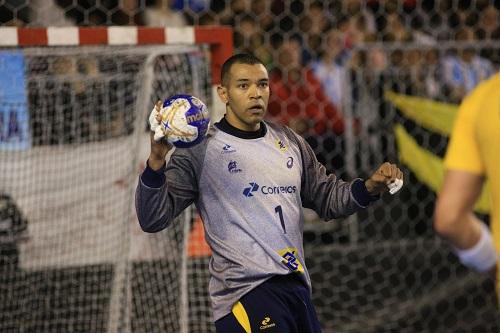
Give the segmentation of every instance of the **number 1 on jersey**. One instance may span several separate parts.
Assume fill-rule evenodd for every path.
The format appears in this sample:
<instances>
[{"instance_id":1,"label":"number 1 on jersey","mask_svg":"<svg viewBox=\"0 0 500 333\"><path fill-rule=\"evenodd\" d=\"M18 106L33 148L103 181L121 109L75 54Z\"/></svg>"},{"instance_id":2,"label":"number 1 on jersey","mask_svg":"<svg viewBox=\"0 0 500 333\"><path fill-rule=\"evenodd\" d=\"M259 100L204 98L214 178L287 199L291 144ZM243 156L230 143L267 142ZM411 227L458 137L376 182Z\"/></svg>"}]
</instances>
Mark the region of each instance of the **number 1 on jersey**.
<instances>
[{"instance_id":1,"label":"number 1 on jersey","mask_svg":"<svg viewBox=\"0 0 500 333\"><path fill-rule=\"evenodd\" d=\"M280 222L284 232L286 235L286 230L284 220L282 211L282 207L279 205L275 207L275 211L279 216Z\"/></svg>"}]
</instances>

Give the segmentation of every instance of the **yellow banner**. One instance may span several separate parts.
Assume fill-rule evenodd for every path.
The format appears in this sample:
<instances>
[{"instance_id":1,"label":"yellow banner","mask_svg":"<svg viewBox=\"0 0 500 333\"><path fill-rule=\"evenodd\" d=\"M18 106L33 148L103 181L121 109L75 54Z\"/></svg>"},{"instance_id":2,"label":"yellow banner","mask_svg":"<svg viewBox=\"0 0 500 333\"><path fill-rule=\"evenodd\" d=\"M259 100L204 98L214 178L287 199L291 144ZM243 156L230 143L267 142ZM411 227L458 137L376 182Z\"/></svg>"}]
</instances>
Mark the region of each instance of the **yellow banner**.
<instances>
[{"instance_id":1,"label":"yellow banner","mask_svg":"<svg viewBox=\"0 0 500 333\"><path fill-rule=\"evenodd\" d=\"M452 130L454 119L458 109L457 105L438 102L428 99L398 94L388 90L385 94L385 98L390 101L408 118L414 121L423 127L445 136L449 136Z\"/></svg>"},{"instance_id":2,"label":"yellow banner","mask_svg":"<svg viewBox=\"0 0 500 333\"><path fill-rule=\"evenodd\" d=\"M439 192L443 182L444 171L443 162L441 158L422 148L418 144L414 139L405 129L402 125L397 124L394 129L401 162L408 166L420 181L436 192ZM476 212L487 214L490 210L490 200L488 186L488 181L483 188L480 198L476 204L475 208Z\"/></svg>"}]
</instances>

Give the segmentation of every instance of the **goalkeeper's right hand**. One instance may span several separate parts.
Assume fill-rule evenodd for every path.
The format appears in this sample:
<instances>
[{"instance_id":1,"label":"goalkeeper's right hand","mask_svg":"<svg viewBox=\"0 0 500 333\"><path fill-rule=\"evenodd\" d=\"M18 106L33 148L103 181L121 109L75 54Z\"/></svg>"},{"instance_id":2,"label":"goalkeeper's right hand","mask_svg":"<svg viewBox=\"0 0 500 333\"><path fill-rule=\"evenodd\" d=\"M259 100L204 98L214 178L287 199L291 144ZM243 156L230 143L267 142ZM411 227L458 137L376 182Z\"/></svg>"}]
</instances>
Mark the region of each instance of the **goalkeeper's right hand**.
<instances>
[{"instance_id":1,"label":"goalkeeper's right hand","mask_svg":"<svg viewBox=\"0 0 500 333\"><path fill-rule=\"evenodd\" d=\"M154 132L154 137L153 137L155 141L159 141L163 138L165 138L165 140L168 135L167 131L161 123L162 121L162 102L161 100L156 103L154 108L151 112L149 118L149 123L151 131Z\"/></svg>"},{"instance_id":2,"label":"goalkeeper's right hand","mask_svg":"<svg viewBox=\"0 0 500 333\"><path fill-rule=\"evenodd\" d=\"M163 130L161 123L161 119L162 101L158 101L155 105L155 108L151 112L149 117L149 121L151 132L150 136L151 146L151 150L150 155L148 161L149 166L154 170L158 170L164 165L166 156L172 147L172 146L167 140L168 132Z\"/></svg>"}]
</instances>

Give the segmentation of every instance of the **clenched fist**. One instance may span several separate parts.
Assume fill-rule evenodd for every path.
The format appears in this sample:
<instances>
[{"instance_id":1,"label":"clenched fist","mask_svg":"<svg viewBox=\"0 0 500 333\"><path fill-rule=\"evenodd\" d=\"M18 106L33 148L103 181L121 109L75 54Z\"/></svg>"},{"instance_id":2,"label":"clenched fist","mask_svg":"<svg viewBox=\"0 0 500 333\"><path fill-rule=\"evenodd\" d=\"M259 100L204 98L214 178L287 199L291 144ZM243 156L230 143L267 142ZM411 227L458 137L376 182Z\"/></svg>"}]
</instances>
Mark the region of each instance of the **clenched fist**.
<instances>
[{"instance_id":1,"label":"clenched fist","mask_svg":"<svg viewBox=\"0 0 500 333\"><path fill-rule=\"evenodd\" d=\"M369 179L365 181L365 185L370 194L375 195L381 194L391 189L391 195L398 191L402 185L403 181L403 172L394 164L388 163L390 162L386 162L381 165Z\"/></svg>"}]
</instances>

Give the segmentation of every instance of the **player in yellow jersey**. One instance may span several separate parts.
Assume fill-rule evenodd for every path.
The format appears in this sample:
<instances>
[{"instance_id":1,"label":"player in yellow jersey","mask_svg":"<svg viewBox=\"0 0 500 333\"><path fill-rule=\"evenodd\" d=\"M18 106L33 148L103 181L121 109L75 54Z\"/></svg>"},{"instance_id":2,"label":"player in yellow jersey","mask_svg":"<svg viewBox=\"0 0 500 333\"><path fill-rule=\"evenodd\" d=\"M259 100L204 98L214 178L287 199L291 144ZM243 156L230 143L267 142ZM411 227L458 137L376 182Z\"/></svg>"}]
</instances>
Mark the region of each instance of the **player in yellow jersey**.
<instances>
[{"instance_id":1,"label":"player in yellow jersey","mask_svg":"<svg viewBox=\"0 0 500 333\"><path fill-rule=\"evenodd\" d=\"M500 249L500 71L493 76L476 87L469 96L464 99L459 109L445 159L445 174L443 186L439 195L436 207L434 226L437 232L451 243L455 252L463 264L477 271L496 273L497 262ZM491 230L473 214L474 205L480 194L483 184L487 178L489 182L492 201L491 212ZM500 294L500 279L497 278L497 294Z\"/></svg>"}]
</instances>

